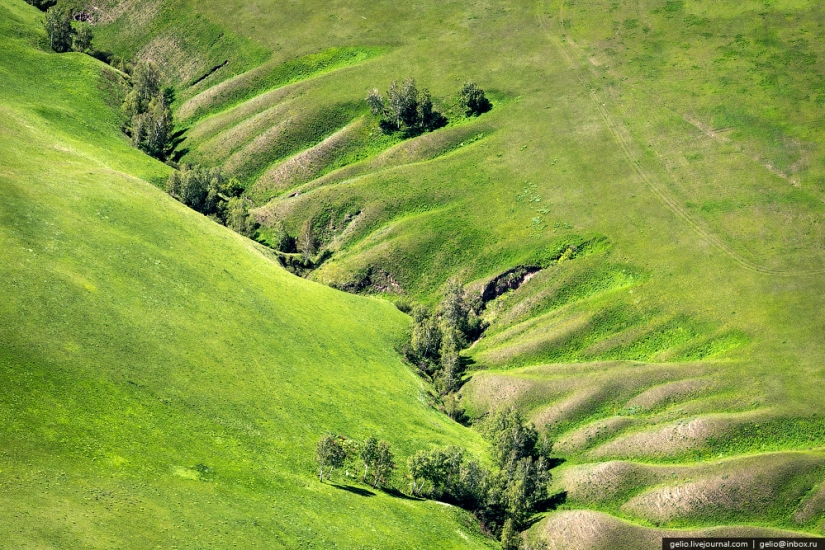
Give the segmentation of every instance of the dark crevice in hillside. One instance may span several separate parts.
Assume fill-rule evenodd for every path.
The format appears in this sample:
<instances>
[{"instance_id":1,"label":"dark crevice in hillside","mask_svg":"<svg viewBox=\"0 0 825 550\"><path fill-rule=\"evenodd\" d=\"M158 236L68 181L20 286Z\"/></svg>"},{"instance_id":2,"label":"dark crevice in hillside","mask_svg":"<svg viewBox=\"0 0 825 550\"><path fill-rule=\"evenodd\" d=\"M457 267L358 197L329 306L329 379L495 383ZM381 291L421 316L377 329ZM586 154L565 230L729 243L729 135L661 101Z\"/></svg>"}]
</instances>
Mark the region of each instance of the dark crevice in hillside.
<instances>
[{"instance_id":1,"label":"dark crevice in hillside","mask_svg":"<svg viewBox=\"0 0 825 550\"><path fill-rule=\"evenodd\" d=\"M229 61L225 60L224 62L220 64L213 67L203 75L191 83L190 86L191 87L195 86L213 74L218 70L222 68L227 65Z\"/></svg>"},{"instance_id":2,"label":"dark crevice in hillside","mask_svg":"<svg viewBox=\"0 0 825 550\"><path fill-rule=\"evenodd\" d=\"M485 308L487 303L501 296L507 292L517 289L543 268L541 266L529 265L523 266L517 266L502 273L493 278L486 284L481 293L478 313Z\"/></svg>"}]
</instances>

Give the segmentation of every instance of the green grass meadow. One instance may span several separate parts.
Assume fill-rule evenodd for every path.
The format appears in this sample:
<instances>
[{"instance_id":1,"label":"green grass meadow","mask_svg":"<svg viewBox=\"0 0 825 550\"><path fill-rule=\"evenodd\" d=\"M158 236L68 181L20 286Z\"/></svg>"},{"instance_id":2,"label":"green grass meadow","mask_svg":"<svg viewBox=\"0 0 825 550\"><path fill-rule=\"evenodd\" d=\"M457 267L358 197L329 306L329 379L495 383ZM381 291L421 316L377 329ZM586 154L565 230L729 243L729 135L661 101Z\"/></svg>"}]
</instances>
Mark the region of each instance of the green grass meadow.
<instances>
[{"instance_id":1,"label":"green grass meadow","mask_svg":"<svg viewBox=\"0 0 825 550\"><path fill-rule=\"evenodd\" d=\"M21 2L4 10L3 60L2 189L2 363L0 471L3 547L283 547L287 548L488 547L466 512L371 490L364 496L318 480L312 457L316 438L330 430L362 439L372 434L391 441L400 459L431 444L460 443L483 455L481 438L427 406L426 388L393 350L408 326L407 318L387 302L349 295L288 275L266 250L182 206L148 183L163 178L168 168L132 149L117 127L117 111L107 104L98 86L106 67L86 56L48 54L11 34L29 29L38 40L37 11Z\"/></svg>"},{"instance_id":2,"label":"green grass meadow","mask_svg":"<svg viewBox=\"0 0 825 550\"><path fill-rule=\"evenodd\" d=\"M153 59L174 91L179 162L222 166L245 186L266 243L279 222L293 235L310 219L329 257L303 281L280 268L272 252L183 207L158 189L171 168L137 152L120 132L121 75L86 55L49 53L38 11L18 0L0 6L0 236L4 252L0 330L0 535L17 547L145 547L428 548L497 547L465 512L433 502L412 500L377 491L367 496L313 478L313 443L326 431L390 440L401 461L416 449L455 442L484 457L487 449L477 430L458 425L429 406L428 388L396 352L411 322L390 303L399 299L434 306L451 276L476 293L493 277L519 265L542 268L521 286L485 305L485 335L463 353L470 367L459 397L474 421L499 406L515 406L553 435L562 463L553 482L568 498L528 532L566 548L657 548L664 533L825 535L825 368L825 129L825 10L810 0L714 2L703 0L476 2L272 2L268 0L124 0L82 5L95 16L95 47L128 58ZM383 134L362 100L368 91L411 76L431 92L448 125L413 138ZM468 119L457 109L457 89L470 78L487 91L493 110ZM362 281L367 272L375 281L357 297L330 289Z\"/></svg>"}]
</instances>

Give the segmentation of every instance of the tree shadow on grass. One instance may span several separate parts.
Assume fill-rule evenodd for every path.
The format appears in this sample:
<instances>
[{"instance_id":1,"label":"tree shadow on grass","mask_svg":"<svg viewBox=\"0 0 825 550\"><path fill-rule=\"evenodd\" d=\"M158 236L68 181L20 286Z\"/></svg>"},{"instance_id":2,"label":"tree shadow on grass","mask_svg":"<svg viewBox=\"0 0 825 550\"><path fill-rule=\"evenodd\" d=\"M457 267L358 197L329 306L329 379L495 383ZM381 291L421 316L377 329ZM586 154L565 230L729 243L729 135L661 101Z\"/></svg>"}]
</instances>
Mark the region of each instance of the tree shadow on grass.
<instances>
[{"instance_id":1,"label":"tree shadow on grass","mask_svg":"<svg viewBox=\"0 0 825 550\"><path fill-rule=\"evenodd\" d=\"M345 485L339 485L334 483L329 485L342 490L344 490L356 494L360 496L369 497L375 496L376 493L363 488L356 487Z\"/></svg>"},{"instance_id":2,"label":"tree shadow on grass","mask_svg":"<svg viewBox=\"0 0 825 550\"><path fill-rule=\"evenodd\" d=\"M425 499L408 495L403 493L395 488L385 488L381 491L391 496L407 500L421 501Z\"/></svg>"}]
</instances>

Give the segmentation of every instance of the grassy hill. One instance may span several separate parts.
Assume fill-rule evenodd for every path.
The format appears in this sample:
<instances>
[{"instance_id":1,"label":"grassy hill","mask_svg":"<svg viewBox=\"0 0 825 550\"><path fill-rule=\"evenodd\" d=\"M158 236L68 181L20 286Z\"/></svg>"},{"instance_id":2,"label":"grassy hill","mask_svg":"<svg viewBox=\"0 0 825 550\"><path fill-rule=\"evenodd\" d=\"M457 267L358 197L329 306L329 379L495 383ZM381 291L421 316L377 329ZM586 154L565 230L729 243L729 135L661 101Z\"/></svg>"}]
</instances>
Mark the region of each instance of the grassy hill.
<instances>
[{"instance_id":1,"label":"grassy hill","mask_svg":"<svg viewBox=\"0 0 825 550\"><path fill-rule=\"evenodd\" d=\"M362 439L372 434L391 442L402 464L408 454L432 444L460 443L483 456L481 438L427 406L426 388L393 350L409 324L407 318L388 302L345 294L287 274L265 249L187 209L147 182L163 178L169 168L137 152L119 132L117 107L107 103L111 70L86 55L45 53L38 12L21 1L2 6L0 116L0 241L3 249L0 330L0 538L3 546L23 548L206 547L364 548L421 547L483 548L490 545L467 514L453 507L318 481L312 457L316 440L330 430Z\"/></svg>"},{"instance_id":2,"label":"grassy hill","mask_svg":"<svg viewBox=\"0 0 825 550\"><path fill-rule=\"evenodd\" d=\"M565 462L555 477L568 502L532 529L536 535L589 548L651 546L665 529L745 533L779 530L825 533L823 369L825 138L820 122L823 105L823 7L811 1L721 3L651 0L637 3L540 1L516 5L490 2L336 2L287 4L249 1L123 0L95 4L97 46L121 55L155 59L176 91L180 161L222 166L243 181L267 240L280 221L294 236L309 218L331 256L307 277L319 282L432 305L452 275L477 293L496 276L520 265L539 269L521 287L485 304L489 329L465 354L473 369L459 396L474 419L501 405L515 405L553 433ZM367 90L409 76L428 89L450 122L445 128L407 140L382 134L362 102ZM478 82L493 100L493 111L467 120L456 108L455 93L467 78ZM263 347L268 324L236 312L215 319ZM334 342L351 342L344 334L368 335L344 313L321 324ZM164 170L124 151L121 171L156 181ZM204 260L212 251L202 246L189 257L211 280L228 255L221 248L212 267ZM252 284L245 279L221 287L239 300L235 309L254 312L240 290ZM245 345L228 349L246 368L257 352ZM397 335L405 321L376 302L366 302L394 321ZM317 288L318 304L351 299ZM395 422L408 417L395 405L381 414ZM393 339L381 333L368 339L384 351ZM386 350L374 364L401 366ZM468 433L442 425L445 441ZM402 403L414 394L392 385ZM415 439L393 442L411 451ZM215 308L211 293L201 308ZM318 405L310 396L301 410Z\"/></svg>"}]
</instances>

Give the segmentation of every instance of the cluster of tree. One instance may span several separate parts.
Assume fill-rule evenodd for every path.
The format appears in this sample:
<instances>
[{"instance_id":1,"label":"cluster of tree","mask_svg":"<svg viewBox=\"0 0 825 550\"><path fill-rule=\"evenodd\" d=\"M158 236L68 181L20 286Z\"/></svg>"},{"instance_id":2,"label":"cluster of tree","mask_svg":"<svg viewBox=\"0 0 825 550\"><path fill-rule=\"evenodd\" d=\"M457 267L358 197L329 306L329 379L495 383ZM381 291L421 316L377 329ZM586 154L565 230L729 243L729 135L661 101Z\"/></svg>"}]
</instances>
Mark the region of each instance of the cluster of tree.
<instances>
[{"instance_id":1,"label":"cluster of tree","mask_svg":"<svg viewBox=\"0 0 825 550\"><path fill-rule=\"evenodd\" d=\"M140 61L135 66L131 76L131 90L126 96L122 105L122 110L125 116L124 130L131 138L133 144L148 154L160 159L165 158L169 148L173 127L173 121L170 107L172 92L169 88L162 89L160 71L152 61Z\"/></svg>"},{"instance_id":2,"label":"cluster of tree","mask_svg":"<svg viewBox=\"0 0 825 550\"><path fill-rule=\"evenodd\" d=\"M350 467L354 472L363 468L362 481L366 484L369 476L374 488L387 485L393 472L396 468L394 455L388 442L371 437L361 442L339 435L327 434L320 439L316 447L315 460L319 467L319 481L323 481L325 477L329 479L334 469L339 468L345 468L348 476Z\"/></svg>"},{"instance_id":3,"label":"cluster of tree","mask_svg":"<svg viewBox=\"0 0 825 550\"><path fill-rule=\"evenodd\" d=\"M464 83L459 91L458 100L459 105L464 111L466 116L477 116L486 112L492 108L491 102L486 98L484 90L478 87L474 81L469 81Z\"/></svg>"},{"instance_id":4,"label":"cluster of tree","mask_svg":"<svg viewBox=\"0 0 825 550\"><path fill-rule=\"evenodd\" d=\"M249 202L242 196L243 188L236 178L227 179L219 168L208 169L198 166L191 167L185 166L179 170L173 171L169 176L166 183L166 192L184 204L241 234L253 238L258 231L258 223L249 211Z\"/></svg>"},{"instance_id":5,"label":"cluster of tree","mask_svg":"<svg viewBox=\"0 0 825 550\"><path fill-rule=\"evenodd\" d=\"M483 426L484 434L491 440L495 469L487 470L475 460L467 457L463 449L457 447L435 448L429 451L420 451L409 458L407 464L413 493L449 501L473 512L486 529L500 537L504 548L518 548L520 543L518 532L527 527L529 518L548 502L552 444L547 436L541 436L533 426L527 424L516 409L496 411Z\"/></svg>"},{"instance_id":6,"label":"cluster of tree","mask_svg":"<svg viewBox=\"0 0 825 550\"><path fill-rule=\"evenodd\" d=\"M59 53L74 51L85 53L89 53L92 48L93 31L88 23L74 23L72 11L65 7L54 5L54 2L37 0L29 0L29 3L41 9L47 9L43 22L44 27L47 32L51 49Z\"/></svg>"},{"instance_id":7,"label":"cluster of tree","mask_svg":"<svg viewBox=\"0 0 825 550\"><path fill-rule=\"evenodd\" d=\"M366 100L372 114L380 118L380 124L383 130L389 133L400 130L409 135L413 135L438 128L446 124L446 118L440 113L434 109L431 95L426 89L418 90L414 78L407 78L400 86L396 80L391 83L385 97L375 88L368 92Z\"/></svg>"},{"instance_id":8,"label":"cluster of tree","mask_svg":"<svg viewBox=\"0 0 825 550\"><path fill-rule=\"evenodd\" d=\"M463 370L459 352L478 337L485 327L482 321L468 301L464 289L456 280L452 279L448 282L444 297L434 312L423 306L418 306L412 309L413 328L409 345L405 349L406 357L423 372L432 378L438 390L443 396L458 388Z\"/></svg>"}]
</instances>

